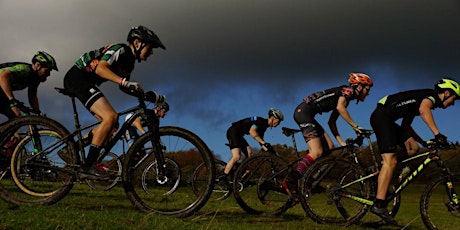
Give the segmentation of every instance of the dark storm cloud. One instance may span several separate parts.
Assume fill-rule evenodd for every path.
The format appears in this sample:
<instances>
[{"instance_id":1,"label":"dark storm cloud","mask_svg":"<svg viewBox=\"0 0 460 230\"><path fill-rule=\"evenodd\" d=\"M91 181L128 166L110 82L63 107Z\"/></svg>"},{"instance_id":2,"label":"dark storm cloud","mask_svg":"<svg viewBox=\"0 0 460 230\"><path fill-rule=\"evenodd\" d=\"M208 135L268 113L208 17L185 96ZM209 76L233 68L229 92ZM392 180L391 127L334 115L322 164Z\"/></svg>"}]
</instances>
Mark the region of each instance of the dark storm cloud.
<instances>
[{"instance_id":1,"label":"dark storm cloud","mask_svg":"<svg viewBox=\"0 0 460 230\"><path fill-rule=\"evenodd\" d=\"M370 74L379 84L417 82L426 79L431 83L444 74L458 76L460 26L460 9L458 1L442 0L438 1L354 0L350 1L328 0L277 1L273 0L243 1L109 1L56 1L48 0L29 2L8 0L0 2L0 21L4 22L2 28L0 61L29 60L32 52L43 48L56 56L61 71L54 74L39 93L47 100L55 100L48 110L55 110L58 104L52 87L62 86L62 79L66 71L83 52L114 42L124 42L129 28L139 24L146 25L155 31L167 47L165 51L159 50L145 63L138 64L132 78L142 82L145 88L159 91L166 94L178 113L190 115L207 124L229 123L241 108L251 108L251 104L266 106L279 103L295 103L310 90L318 89L324 85L345 83L347 74L352 71L362 71ZM123 105L131 101L116 90L107 90L105 95ZM104 88L115 89L113 84Z\"/></svg>"}]
</instances>

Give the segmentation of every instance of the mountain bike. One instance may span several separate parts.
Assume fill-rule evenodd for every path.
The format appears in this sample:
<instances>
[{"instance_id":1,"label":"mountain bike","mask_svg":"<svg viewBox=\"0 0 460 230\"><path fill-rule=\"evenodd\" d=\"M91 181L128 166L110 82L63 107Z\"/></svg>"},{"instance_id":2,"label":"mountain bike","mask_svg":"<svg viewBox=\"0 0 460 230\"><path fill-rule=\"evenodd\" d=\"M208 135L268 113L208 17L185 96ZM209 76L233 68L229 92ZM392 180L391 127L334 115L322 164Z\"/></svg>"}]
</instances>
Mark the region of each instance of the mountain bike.
<instances>
[{"instance_id":1,"label":"mountain bike","mask_svg":"<svg viewBox=\"0 0 460 230\"><path fill-rule=\"evenodd\" d=\"M112 152L109 152L106 157L102 160L102 164L106 171L110 171L114 176L107 180L95 180L85 179L88 186L94 189L107 191L115 187L121 181L122 165L122 161L126 155L127 151L126 146L127 142L123 136L119 139L122 144L121 151L120 156ZM147 193L151 193L149 188L153 184L148 183L149 179L152 175L158 166L155 157L153 160L147 165L142 173L141 177L142 189ZM168 165L167 168L175 169L174 176L175 180L170 190L165 194L174 192L180 184L181 174L179 166L174 160L165 157L165 163ZM143 161L153 153L153 147L149 146L142 149L137 153L137 159L134 161ZM199 165L205 165L205 161L203 163Z\"/></svg>"},{"instance_id":2,"label":"mountain bike","mask_svg":"<svg viewBox=\"0 0 460 230\"><path fill-rule=\"evenodd\" d=\"M136 208L148 213L156 213L169 216L182 217L189 216L196 212L206 203L212 191L213 181L215 177L214 162L211 152L207 146L198 136L183 128L171 126L161 127L148 115L146 103L143 93L139 93L137 97L139 104L118 114L121 115L130 113L134 114L119 129L101 151L98 161L110 175L109 181L120 177L119 166L112 170L104 165L115 161L109 154L111 150L137 117L141 117L146 123L148 131L137 139L129 149L122 161L121 174L121 181L128 198ZM11 172L14 183L21 191L14 191L0 188L0 195L11 202L19 205L26 204L54 204L67 195L75 183L86 183L86 178L82 180L81 167L85 159L85 151L83 142L82 131L90 129L97 125L100 121L81 127L79 120L74 95L63 89L56 88L58 92L71 98L74 115L75 130L71 133L57 121L47 118L34 116L22 117L9 121L2 128L8 133L14 131L21 134L21 144L16 147L11 160ZM180 175L190 175L194 166L203 162L212 170L207 171L208 180L200 196L195 196L190 188L191 183ZM39 168L44 172L52 173L53 177L31 174L31 170ZM145 152L144 158L138 159L139 154ZM152 146L147 152L144 146ZM101 177L100 181L108 180ZM99 179L91 178L92 180L99 181ZM178 187L176 180L180 180Z\"/></svg>"},{"instance_id":3,"label":"mountain bike","mask_svg":"<svg viewBox=\"0 0 460 230\"><path fill-rule=\"evenodd\" d=\"M229 187L221 185L218 180L219 176L223 174L225 168L227 163L219 159L215 159L216 169L216 176L214 188L210 200L215 201L219 201L227 199L231 195L233 190L233 186ZM202 185L206 180L206 169L207 171L206 165L202 162L195 170L193 176L192 183L192 187L196 195L200 195ZM235 173L243 160L247 158L248 154L246 149L242 149L242 157L233 167L229 174L230 185L232 185L234 180L233 180ZM251 185L249 184L243 184L238 181L238 187L240 191L246 187Z\"/></svg>"},{"instance_id":4,"label":"mountain bike","mask_svg":"<svg viewBox=\"0 0 460 230\"><path fill-rule=\"evenodd\" d=\"M4 179L8 179L11 177L10 172L10 167L11 157L14 150L18 144L20 140L18 134L14 132L7 134L2 128L6 122L0 124L0 134L5 136L0 144L0 181ZM26 106L20 101L16 106L21 112L21 116L26 116L32 114L41 116L43 114L39 111Z\"/></svg>"},{"instance_id":5,"label":"mountain bike","mask_svg":"<svg viewBox=\"0 0 460 230\"><path fill-rule=\"evenodd\" d=\"M285 204L287 200L288 194L283 188L281 184L296 164L302 159L298 150L295 138L295 134L301 130L283 127L282 131L285 136L291 137L296 158L295 160L288 162L277 154L264 153L252 156L244 161L238 169L236 173L233 190L235 198L240 207L248 213L252 214L273 213ZM342 151L341 155L349 152L353 152L361 139L361 138L355 140L351 139L347 140L347 145L339 147L329 150L322 155L326 155L336 151ZM236 186L239 183L248 183L255 185L241 190ZM247 176L248 169L250 173Z\"/></svg>"},{"instance_id":6,"label":"mountain bike","mask_svg":"<svg viewBox=\"0 0 460 230\"><path fill-rule=\"evenodd\" d=\"M301 195L300 200L303 208L314 221L319 223L349 225L356 223L362 219L372 205L375 198L380 167L370 170L366 169L357 163L345 158L327 158L312 165L301 179ZM402 168L400 178L393 190L388 192L387 199L389 201L400 195L407 186L431 164L438 168L441 175L431 180L425 188L420 201L420 209L421 217L427 229L456 229L460 224L460 203L455 189L460 185L460 176L458 172L453 173L442 159L440 152L442 150L455 148L452 144L446 145L439 144L434 141L428 141L428 151L403 160L400 164ZM321 193L314 193L311 188L315 186L321 186L325 188ZM407 168L411 162L418 165L412 169ZM390 215L395 216L397 211L392 211Z\"/></svg>"}]
</instances>

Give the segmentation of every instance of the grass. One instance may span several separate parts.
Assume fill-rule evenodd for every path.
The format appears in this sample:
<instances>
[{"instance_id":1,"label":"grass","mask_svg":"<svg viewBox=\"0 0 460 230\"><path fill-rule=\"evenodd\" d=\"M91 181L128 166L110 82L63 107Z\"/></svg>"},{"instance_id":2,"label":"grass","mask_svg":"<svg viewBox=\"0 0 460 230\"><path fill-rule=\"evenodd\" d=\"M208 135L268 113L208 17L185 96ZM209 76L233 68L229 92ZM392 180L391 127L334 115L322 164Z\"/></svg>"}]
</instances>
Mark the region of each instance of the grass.
<instances>
[{"instance_id":1,"label":"grass","mask_svg":"<svg viewBox=\"0 0 460 230\"><path fill-rule=\"evenodd\" d=\"M281 216L265 215L248 215L238 205L232 196L223 201L209 201L196 215L182 219L143 213L133 207L126 197L122 188L118 186L107 192L93 190L85 185L76 185L72 190L69 195L59 202L51 206L37 206L15 207L5 202L0 202L0 210L4 211L0 217L0 229L230 229L261 229L265 230L276 229L344 229L344 227L338 226L316 224L310 219L306 217L302 208L299 204ZM425 229L420 217L419 210L419 201L424 185L412 184L402 195L402 205L396 219L406 229ZM364 221L378 220L373 214L368 213L365 217ZM368 229L367 227L354 225L346 229ZM394 228L379 228L381 229L400 229Z\"/></svg>"}]
</instances>

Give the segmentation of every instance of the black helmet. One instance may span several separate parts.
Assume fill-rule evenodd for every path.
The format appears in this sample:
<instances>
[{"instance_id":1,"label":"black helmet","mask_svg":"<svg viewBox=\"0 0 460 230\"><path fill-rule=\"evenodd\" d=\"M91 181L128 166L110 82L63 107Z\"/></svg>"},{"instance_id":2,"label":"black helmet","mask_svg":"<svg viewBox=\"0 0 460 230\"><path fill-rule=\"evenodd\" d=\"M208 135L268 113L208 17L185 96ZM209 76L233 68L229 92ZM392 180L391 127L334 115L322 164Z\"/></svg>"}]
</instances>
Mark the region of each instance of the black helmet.
<instances>
[{"instance_id":1,"label":"black helmet","mask_svg":"<svg viewBox=\"0 0 460 230\"><path fill-rule=\"evenodd\" d=\"M155 106L159 108L159 109L163 109L167 112L168 112L170 108L168 103L166 102L158 104Z\"/></svg>"},{"instance_id":2,"label":"black helmet","mask_svg":"<svg viewBox=\"0 0 460 230\"><path fill-rule=\"evenodd\" d=\"M49 54L43 51L39 51L33 56L32 61L32 63L39 62L43 67L51 69L58 71L57 65L55 59Z\"/></svg>"},{"instance_id":3,"label":"black helmet","mask_svg":"<svg viewBox=\"0 0 460 230\"><path fill-rule=\"evenodd\" d=\"M165 49L165 47L156 34L152 31L146 27L140 25L136 27L132 27L128 34L127 41L131 44L136 38L140 40L145 43L151 44L153 48L157 48L159 47L163 49Z\"/></svg>"}]
</instances>

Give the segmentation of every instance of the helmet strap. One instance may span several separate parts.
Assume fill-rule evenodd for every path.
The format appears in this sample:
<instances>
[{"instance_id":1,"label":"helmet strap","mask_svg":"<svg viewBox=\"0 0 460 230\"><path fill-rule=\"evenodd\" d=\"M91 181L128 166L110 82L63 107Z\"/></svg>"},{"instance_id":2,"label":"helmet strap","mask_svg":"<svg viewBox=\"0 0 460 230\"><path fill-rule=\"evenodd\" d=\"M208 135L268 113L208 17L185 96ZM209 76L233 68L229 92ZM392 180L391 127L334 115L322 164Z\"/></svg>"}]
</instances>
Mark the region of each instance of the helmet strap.
<instances>
[{"instance_id":1,"label":"helmet strap","mask_svg":"<svg viewBox=\"0 0 460 230\"><path fill-rule=\"evenodd\" d=\"M133 42L134 50L134 51L137 61L140 62L141 62L140 55L142 50L145 46L145 43L141 42L140 47L139 46L138 50Z\"/></svg>"}]
</instances>

